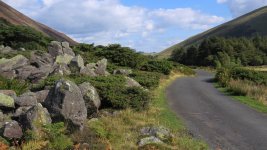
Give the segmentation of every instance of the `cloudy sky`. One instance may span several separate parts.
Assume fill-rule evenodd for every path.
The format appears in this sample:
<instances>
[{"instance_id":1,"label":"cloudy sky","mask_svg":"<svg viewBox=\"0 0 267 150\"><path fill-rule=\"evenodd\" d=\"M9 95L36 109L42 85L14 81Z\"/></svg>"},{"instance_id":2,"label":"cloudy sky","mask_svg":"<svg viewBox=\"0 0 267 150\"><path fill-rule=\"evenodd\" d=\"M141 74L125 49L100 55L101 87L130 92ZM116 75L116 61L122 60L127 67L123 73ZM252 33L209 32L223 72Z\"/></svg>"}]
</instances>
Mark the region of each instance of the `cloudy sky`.
<instances>
[{"instance_id":1,"label":"cloudy sky","mask_svg":"<svg viewBox=\"0 0 267 150\"><path fill-rule=\"evenodd\" d=\"M138 51L149 52L158 52L193 35L204 31L210 28L246 13L257 8L267 5L267 0L3 0L3 1L32 18L53 28L65 33L79 42L101 44L106 45L112 43L119 43L124 46L128 46Z\"/></svg>"}]
</instances>

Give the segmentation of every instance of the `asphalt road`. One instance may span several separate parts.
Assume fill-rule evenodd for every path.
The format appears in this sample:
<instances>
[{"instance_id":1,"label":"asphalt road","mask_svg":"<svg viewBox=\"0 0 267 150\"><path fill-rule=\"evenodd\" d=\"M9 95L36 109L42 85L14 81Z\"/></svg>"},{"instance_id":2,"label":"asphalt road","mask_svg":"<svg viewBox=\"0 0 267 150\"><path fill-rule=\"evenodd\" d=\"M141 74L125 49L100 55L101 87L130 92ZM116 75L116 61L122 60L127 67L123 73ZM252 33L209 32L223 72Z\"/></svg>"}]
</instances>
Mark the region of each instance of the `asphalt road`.
<instances>
[{"instance_id":1,"label":"asphalt road","mask_svg":"<svg viewBox=\"0 0 267 150\"><path fill-rule=\"evenodd\" d=\"M191 133L195 136L205 140L209 144L211 149L215 149L219 148L223 150L267 150L267 115L256 111L243 104L242 104L219 92L210 81L213 77L212 74L202 70L197 70L197 77L189 77L179 78L168 87L166 91L169 105L177 115L183 119Z\"/></svg>"}]
</instances>

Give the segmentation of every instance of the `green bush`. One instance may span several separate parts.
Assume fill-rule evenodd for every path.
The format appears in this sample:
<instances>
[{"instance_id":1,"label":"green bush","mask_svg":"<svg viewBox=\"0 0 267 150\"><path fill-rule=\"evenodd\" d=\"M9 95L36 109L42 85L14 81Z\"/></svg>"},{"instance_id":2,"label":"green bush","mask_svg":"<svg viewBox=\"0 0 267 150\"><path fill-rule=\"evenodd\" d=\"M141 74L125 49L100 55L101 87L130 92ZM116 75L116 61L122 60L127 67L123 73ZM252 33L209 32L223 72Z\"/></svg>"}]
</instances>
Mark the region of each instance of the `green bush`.
<instances>
[{"instance_id":1,"label":"green bush","mask_svg":"<svg viewBox=\"0 0 267 150\"><path fill-rule=\"evenodd\" d=\"M267 85L267 73L265 72L256 71L242 68L234 68L233 70L232 68L230 73L232 78L235 79L248 80L254 82L258 84L262 84Z\"/></svg>"},{"instance_id":2,"label":"green bush","mask_svg":"<svg viewBox=\"0 0 267 150\"><path fill-rule=\"evenodd\" d=\"M25 82L27 81L22 81L14 79L7 79L3 77L0 76L0 90L11 90L15 91L17 95L21 95L22 94L28 90L29 83Z\"/></svg>"},{"instance_id":3,"label":"green bush","mask_svg":"<svg viewBox=\"0 0 267 150\"><path fill-rule=\"evenodd\" d=\"M142 66L141 70L146 71L153 72L157 72L162 73L166 75L170 74L170 73L173 68L173 66L172 62L165 60L150 60L152 61L148 61L145 65Z\"/></svg>"},{"instance_id":4,"label":"green bush","mask_svg":"<svg viewBox=\"0 0 267 150\"><path fill-rule=\"evenodd\" d=\"M227 85L231 79L230 70L226 68L220 68L219 70L218 68L216 75L215 74L215 78L222 86L226 87L224 86L228 86Z\"/></svg>"},{"instance_id":5,"label":"green bush","mask_svg":"<svg viewBox=\"0 0 267 150\"><path fill-rule=\"evenodd\" d=\"M47 137L46 137L49 142L48 147L49 149L58 150L62 150L71 149L73 145L72 141L71 140L66 134L66 129L64 125L65 124L61 122L59 123L51 124L44 126L44 132L45 132Z\"/></svg>"},{"instance_id":6,"label":"green bush","mask_svg":"<svg viewBox=\"0 0 267 150\"><path fill-rule=\"evenodd\" d=\"M173 63L173 67L174 65L173 70L176 71L177 71L186 75L195 75L196 72L194 70L187 66L177 63Z\"/></svg>"},{"instance_id":7,"label":"green bush","mask_svg":"<svg viewBox=\"0 0 267 150\"><path fill-rule=\"evenodd\" d=\"M134 73L129 76L138 82L144 87L148 89L153 89L157 87L158 87L160 79L160 78L162 74L153 72L136 71L134 71Z\"/></svg>"}]
</instances>

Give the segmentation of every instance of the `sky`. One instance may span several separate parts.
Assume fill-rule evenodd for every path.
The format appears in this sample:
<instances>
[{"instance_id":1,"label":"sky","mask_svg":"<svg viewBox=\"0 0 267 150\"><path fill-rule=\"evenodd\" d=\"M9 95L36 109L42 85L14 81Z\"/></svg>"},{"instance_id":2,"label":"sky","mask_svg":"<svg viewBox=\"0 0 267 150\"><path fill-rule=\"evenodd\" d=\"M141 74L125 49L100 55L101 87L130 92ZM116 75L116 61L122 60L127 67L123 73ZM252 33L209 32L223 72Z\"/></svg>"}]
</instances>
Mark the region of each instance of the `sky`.
<instances>
[{"instance_id":1,"label":"sky","mask_svg":"<svg viewBox=\"0 0 267 150\"><path fill-rule=\"evenodd\" d=\"M118 43L124 46L130 47L136 50L149 53L154 52L159 52L194 35L235 18L260 7L267 5L267 0L2 0L5 2L30 17L59 31L63 32L77 41L85 43L93 43L96 45L106 45L114 43Z\"/></svg>"}]
</instances>

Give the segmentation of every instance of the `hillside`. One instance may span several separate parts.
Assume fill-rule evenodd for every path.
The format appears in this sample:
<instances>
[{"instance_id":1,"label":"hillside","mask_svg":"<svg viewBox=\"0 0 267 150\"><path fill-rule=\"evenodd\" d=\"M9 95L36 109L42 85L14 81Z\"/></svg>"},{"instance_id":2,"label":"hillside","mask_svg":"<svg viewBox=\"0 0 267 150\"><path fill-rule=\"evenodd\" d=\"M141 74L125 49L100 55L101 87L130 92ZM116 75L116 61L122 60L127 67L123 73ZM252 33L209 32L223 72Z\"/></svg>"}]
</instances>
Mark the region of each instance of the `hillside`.
<instances>
[{"instance_id":1,"label":"hillside","mask_svg":"<svg viewBox=\"0 0 267 150\"><path fill-rule=\"evenodd\" d=\"M210 37L216 36L227 37L250 37L254 35L258 35L265 36L267 35L267 28L266 30L267 22L267 6L260 8L240 17L211 29L202 33L201 33L186 40L171 47L170 47L159 53L159 58L166 58L170 56L173 50L178 48L179 47L187 47L193 44L199 43L204 39Z\"/></svg>"},{"instance_id":2,"label":"hillside","mask_svg":"<svg viewBox=\"0 0 267 150\"><path fill-rule=\"evenodd\" d=\"M74 45L78 43L72 39L64 34L57 31L43 24L37 22L28 17L14 9L8 5L1 1L0 2L0 18L3 18L9 22L15 25L23 25L31 27L43 33L48 36L53 38L59 41L66 41L70 43L70 45Z\"/></svg>"}]
</instances>

